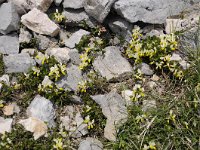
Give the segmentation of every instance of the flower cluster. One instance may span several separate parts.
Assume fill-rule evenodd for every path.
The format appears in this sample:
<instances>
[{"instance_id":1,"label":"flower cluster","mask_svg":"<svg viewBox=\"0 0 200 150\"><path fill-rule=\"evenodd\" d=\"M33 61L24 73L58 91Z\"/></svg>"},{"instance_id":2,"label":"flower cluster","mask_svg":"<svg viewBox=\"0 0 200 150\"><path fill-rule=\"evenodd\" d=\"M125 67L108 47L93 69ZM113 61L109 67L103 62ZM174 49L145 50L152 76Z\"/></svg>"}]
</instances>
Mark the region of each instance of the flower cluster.
<instances>
[{"instance_id":1,"label":"flower cluster","mask_svg":"<svg viewBox=\"0 0 200 150\"><path fill-rule=\"evenodd\" d=\"M144 89L140 84L135 84L135 86L133 88L133 92L131 98L134 102L139 100L141 98L145 96Z\"/></svg>"},{"instance_id":2,"label":"flower cluster","mask_svg":"<svg viewBox=\"0 0 200 150\"><path fill-rule=\"evenodd\" d=\"M51 18L57 23L61 23L65 18L65 16L60 13L59 12L57 8L56 11L56 12L51 15Z\"/></svg>"},{"instance_id":3,"label":"flower cluster","mask_svg":"<svg viewBox=\"0 0 200 150\"><path fill-rule=\"evenodd\" d=\"M144 37L142 36L140 28L136 28L133 30L132 39L128 48L127 47L126 53L129 58L134 59L135 64L139 64L145 60L151 62L149 63L157 68L155 69L167 69L171 72L172 72L174 76L178 78L182 78L183 76L183 72L178 62L170 59L171 57L171 53L175 51L178 47L177 37L174 33L169 34L165 34L158 36Z\"/></svg>"}]
</instances>

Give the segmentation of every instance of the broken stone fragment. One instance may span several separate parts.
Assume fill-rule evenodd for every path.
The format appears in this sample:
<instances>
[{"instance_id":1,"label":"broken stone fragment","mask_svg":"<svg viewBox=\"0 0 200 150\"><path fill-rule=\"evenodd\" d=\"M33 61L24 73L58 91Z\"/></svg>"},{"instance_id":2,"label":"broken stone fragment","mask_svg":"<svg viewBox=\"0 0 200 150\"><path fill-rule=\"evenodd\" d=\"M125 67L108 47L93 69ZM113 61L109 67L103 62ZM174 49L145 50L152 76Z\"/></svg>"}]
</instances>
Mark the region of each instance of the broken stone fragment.
<instances>
[{"instance_id":1,"label":"broken stone fragment","mask_svg":"<svg viewBox=\"0 0 200 150\"><path fill-rule=\"evenodd\" d=\"M83 36L85 35L89 35L91 33L85 30L81 29L72 34L70 38L65 40L64 42L66 47L73 48L75 48L76 44L78 44Z\"/></svg>"},{"instance_id":2,"label":"broken stone fragment","mask_svg":"<svg viewBox=\"0 0 200 150\"><path fill-rule=\"evenodd\" d=\"M104 49L105 53L105 56L100 56L95 59L93 65L95 70L101 74L101 76L105 77L108 80L110 80L114 78L118 78L126 76L131 74L133 69L132 68L129 62L123 57L122 57L121 53L119 49L119 47L109 46Z\"/></svg>"},{"instance_id":3,"label":"broken stone fragment","mask_svg":"<svg viewBox=\"0 0 200 150\"><path fill-rule=\"evenodd\" d=\"M116 0L85 0L84 4L84 8L87 13L90 16L94 18L101 23L102 23L109 13L112 6Z\"/></svg>"},{"instance_id":4,"label":"broken stone fragment","mask_svg":"<svg viewBox=\"0 0 200 150\"><path fill-rule=\"evenodd\" d=\"M20 110L19 106L15 103L10 103L12 104L7 104L9 105L4 106L3 111L4 115L9 116L14 114L15 113L19 113L20 111Z\"/></svg>"},{"instance_id":5,"label":"broken stone fragment","mask_svg":"<svg viewBox=\"0 0 200 150\"><path fill-rule=\"evenodd\" d=\"M63 3L63 7L66 8L78 9L83 8L83 2L86 0L64 0Z\"/></svg>"},{"instance_id":6,"label":"broken stone fragment","mask_svg":"<svg viewBox=\"0 0 200 150\"><path fill-rule=\"evenodd\" d=\"M11 54L7 56L4 56L3 59L5 66L5 72L8 73L12 73L27 72L31 67L35 65L35 63L34 59L32 59L28 53L22 53L18 54Z\"/></svg>"},{"instance_id":7,"label":"broken stone fragment","mask_svg":"<svg viewBox=\"0 0 200 150\"><path fill-rule=\"evenodd\" d=\"M52 37L57 35L59 32L59 27L52 21L51 21L47 15L36 8L33 9L26 14L21 17L21 21L23 25L24 25L31 30L35 32L40 34L52 36Z\"/></svg>"},{"instance_id":8,"label":"broken stone fragment","mask_svg":"<svg viewBox=\"0 0 200 150\"><path fill-rule=\"evenodd\" d=\"M98 140L94 138L88 137L80 143L79 146L78 150L103 150L103 144Z\"/></svg>"},{"instance_id":9,"label":"broken stone fragment","mask_svg":"<svg viewBox=\"0 0 200 150\"><path fill-rule=\"evenodd\" d=\"M2 35L4 36L0 36L0 53L5 54L18 54L19 52L19 38L15 35Z\"/></svg>"},{"instance_id":10,"label":"broken stone fragment","mask_svg":"<svg viewBox=\"0 0 200 150\"><path fill-rule=\"evenodd\" d=\"M20 18L15 9L12 3L10 2L8 3L3 3L0 7L0 33L5 34L7 34L13 31L15 31L19 29L19 26Z\"/></svg>"},{"instance_id":11,"label":"broken stone fragment","mask_svg":"<svg viewBox=\"0 0 200 150\"><path fill-rule=\"evenodd\" d=\"M4 119L3 117L0 117L0 134L4 134L6 132L11 132L13 119L9 118Z\"/></svg>"},{"instance_id":12,"label":"broken stone fragment","mask_svg":"<svg viewBox=\"0 0 200 150\"><path fill-rule=\"evenodd\" d=\"M20 120L19 123L19 124L23 125L26 130L32 132L35 140L36 140L47 133L48 128L46 124L42 121L37 118L31 117L27 118L29 119Z\"/></svg>"},{"instance_id":13,"label":"broken stone fragment","mask_svg":"<svg viewBox=\"0 0 200 150\"><path fill-rule=\"evenodd\" d=\"M61 125L64 126L67 131L69 131L70 136L73 137L78 138L83 136L87 134L88 134L87 124L85 124L83 119L80 113L80 110L73 106L67 106L65 112L66 110L66 115L61 117L60 119L62 123Z\"/></svg>"},{"instance_id":14,"label":"broken stone fragment","mask_svg":"<svg viewBox=\"0 0 200 150\"><path fill-rule=\"evenodd\" d=\"M105 95L99 95L91 96L94 101L99 104L105 117L107 118L106 125L104 129L104 137L111 141L116 141L117 128L123 125L127 120L128 114L125 101L117 92L115 88L114 90L113 90L109 93Z\"/></svg>"},{"instance_id":15,"label":"broken stone fragment","mask_svg":"<svg viewBox=\"0 0 200 150\"><path fill-rule=\"evenodd\" d=\"M33 100L27 109L27 115L30 117L38 118L39 119L45 122L46 122L49 127L54 127L55 125L54 119L55 117L55 111L53 107L53 103L47 99L43 97L42 97L39 95L37 95Z\"/></svg>"},{"instance_id":16,"label":"broken stone fragment","mask_svg":"<svg viewBox=\"0 0 200 150\"><path fill-rule=\"evenodd\" d=\"M68 48L51 48L53 49L49 49L48 48L47 53L49 56L54 56L55 58L59 63L66 64L69 62L70 59L69 52L72 50Z\"/></svg>"}]
</instances>

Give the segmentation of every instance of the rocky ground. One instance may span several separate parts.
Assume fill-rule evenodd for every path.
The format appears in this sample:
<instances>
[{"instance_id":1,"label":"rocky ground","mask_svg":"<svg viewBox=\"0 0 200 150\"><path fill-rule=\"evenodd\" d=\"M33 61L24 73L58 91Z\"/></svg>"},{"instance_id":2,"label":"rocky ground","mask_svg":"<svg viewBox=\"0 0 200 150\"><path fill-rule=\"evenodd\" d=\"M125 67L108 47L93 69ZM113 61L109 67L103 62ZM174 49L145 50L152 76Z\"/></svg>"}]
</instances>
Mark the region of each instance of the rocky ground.
<instances>
[{"instance_id":1,"label":"rocky ground","mask_svg":"<svg viewBox=\"0 0 200 150\"><path fill-rule=\"evenodd\" d=\"M200 0L77 0L0 0L0 136L0 150L46 150L50 149L63 150L77 149L81 150L126 149L137 150L190 149L200 149L200 81L199 24Z\"/></svg>"}]
</instances>

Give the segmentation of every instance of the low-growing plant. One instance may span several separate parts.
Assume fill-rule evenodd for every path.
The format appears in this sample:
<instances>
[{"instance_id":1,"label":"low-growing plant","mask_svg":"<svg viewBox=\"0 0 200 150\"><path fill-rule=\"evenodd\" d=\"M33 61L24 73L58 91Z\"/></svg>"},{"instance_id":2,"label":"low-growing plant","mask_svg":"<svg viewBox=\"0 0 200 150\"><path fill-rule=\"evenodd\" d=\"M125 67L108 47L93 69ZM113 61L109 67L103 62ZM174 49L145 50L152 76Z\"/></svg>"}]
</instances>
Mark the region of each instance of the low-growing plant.
<instances>
[{"instance_id":1,"label":"low-growing plant","mask_svg":"<svg viewBox=\"0 0 200 150\"><path fill-rule=\"evenodd\" d=\"M177 61L173 61L171 60L172 52L175 52L178 48L178 39L176 35L172 33L173 34L165 34L158 36L152 36L144 37L141 33L141 32L140 28L135 28L133 31L132 39L126 51L127 57L134 60L134 65L136 65L142 62L146 62L154 66L158 70L167 70L173 73L174 76L178 78L182 78L183 76L183 71L181 67Z\"/></svg>"}]
</instances>

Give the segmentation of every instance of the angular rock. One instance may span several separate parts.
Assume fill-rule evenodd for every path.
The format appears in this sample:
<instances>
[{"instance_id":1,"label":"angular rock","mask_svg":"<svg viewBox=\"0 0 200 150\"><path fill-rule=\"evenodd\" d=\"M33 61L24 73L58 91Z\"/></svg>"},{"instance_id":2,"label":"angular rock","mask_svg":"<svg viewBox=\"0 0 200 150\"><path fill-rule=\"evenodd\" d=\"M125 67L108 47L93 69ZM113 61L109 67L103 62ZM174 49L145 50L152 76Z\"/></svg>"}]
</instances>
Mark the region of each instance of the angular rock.
<instances>
[{"instance_id":1,"label":"angular rock","mask_svg":"<svg viewBox=\"0 0 200 150\"><path fill-rule=\"evenodd\" d=\"M19 23L20 19L19 16L16 11L13 4L10 1L9 3L5 3L0 6L0 33L5 34L7 34L13 31L15 31L19 29Z\"/></svg>"},{"instance_id":2,"label":"angular rock","mask_svg":"<svg viewBox=\"0 0 200 150\"><path fill-rule=\"evenodd\" d=\"M19 41L19 43L30 43L31 39L32 39L32 35L31 34L28 30L24 28L20 28Z\"/></svg>"},{"instance_id":3,"label":"angular rock","mask_svg":"<svg viewBox=\"0 0 200 150\"><path fill-rule=\"evenodd\" d=\"M94 138L88 137L87 136L86 140L83 140L79 145L79 146L78 150L103 150L103 144L98 140Z\"/></svg>"},{"instance_id":4,"label":"angular rock","mask_svg":"<svg viewBox=\"0 0 200 150\"><path fill-rule=\"evenodd\" d=\"M21 53L27 53L32 56L34 55L34 54L37 50L36 49L28 48L26 49L22 49Z\"/></svg>"},{"instance_id":5,"label":"angular rock","mask_svg":"<svg viewBox=\"0 0 200 150\"><path fill-rule=\"evenodd\" d=\"M35 32L40 34L52 36L56 36L59 32L59 27L52 21L51 21L47 15L48 14L46 14L35 8L34 8L26 14L22 16L21 21L23 25L24 25L31 30Z\"/></svg>"},{"instance_id":6,"label":"angular rock","mask_svg":"<svg viewBox=\"0 0 200 150\"><path fill-rule=\"evenodd\" d=\"M106 125L104 129L104 137L111 141L116 141L116 126L117 128L123 125L127 120L128 114L126 106L125 101L116 91L116 89L115 89L106 95L101 95L91 96L94 101L99 104L105 117L107 118Z\"/></svg>"},{"instance_id":7,"label":"angular rock","mask_svg":"<svg viewBox=\"0 0 200 150\"><path fill-rule=\"evenodd\" d=\"M61 87L67 90L77 91L78 90L78 86L79 84L83 79L82 73L78 66L74 65L70 65L72 66L68 66L67 69L67 75L62 79L56 83L58 87Z\"/></svg>"},{"instance_id":8,"label":"angular rock","mask_svg":"<svg viewBox=\"0 0 200 150\"><path fill-rule=\"evenodd\" d=\"M85 0L84 4L84 8L85 10L89 15L90 16L94 18L101 23L103 23L104 19L106 18L109 13L112 6L116 0Z\"/></svg>"},{"instance_id":9,"label":"angular rock","mask_svg":"<svg viewBox=\"0 0 200 150\"><path fill-rule=\"evenodd\" d=\"M42 121L37 118L31 117L27 118L29 119L20 120L19 123L19 124L23 125L26 130L32 132L33 132L34 139L36 140L47 133L48 128L46 124Z\"/></svg>"},{"instance_id":10,"label":"angular rock","mask_svg":"<svg viewBox=\"0 0 200 150\"><path fill-rule=\"evenodd\" d=\"M34 8L36 8L44 12L46 12L50 6L53 1L54 0L10 0L8 1L12 1L13 5L14 4L17 11L20 15L22 15L26 13L30 10Z\"/></svg>"},{"instance_id":11,"label":"angular rock","mask_svg":"<svg viewBox=\"0 0 200 150\"><path fill-rule=\"evenodd\" d=\"M67 18L65 21L66 25L73 26L80 26L81 23L85 22L89 27L94 28L97 24L94 19L93 19L87 15L85 11L81 9L65 9L62 14Z\"/></svg>"},{"instance_id":12,"label":"angular rock","mask_svg":"<svg viewBox=\"0 0 200 150\"><path fill-rule=\"evenodd\" d=\"M76 9L83 8L83 2L86 0L73 0L75 1L71 0L64 0L63 3L63 7L65 8L69 8Z\"/></svg>"},{"instance_id":13,"label":"angular rock","mask_svg":"<svg viewBox=\"0 0 200 150\"><path fill-rule=\"evenodd\" d=\"M145 63L141 63L139 66L140 71L141 69L142 74L150 76L153 75L154 72L153 71L148 64Z\"/></svg>"},{"instance_id":14,"label":"angular rock","mask_svg":"<svg viewBox=\"0 0 200 150\"><path fill-rule=\"evenodd\" d=\"M9 116L14 114L15 113L19 113L20 111L19 105L18 107L16 103L12 103L10 104L9 104L5 106L4 105L3 111L4 115Z\"/></svg>"},{"instance_id":15,"label":"angular rock","mask_svg":"<svg viewBox=\"0 0 200 150\"><path fill-rule=\"evenodd\" d=\"M108 24L112 32L116 33L116 34L125 38L127 40L125 41L130 41L132 37L132 28L133 28L132 24L131 24L127 21L124 19L118 17L118 18L113 19L109 20Z\"/></svg>"},{"instance_id":16,"label":"angular rock","mask_svg":"<svg viewBox=\"0 0 200 150\"><path fill-rule=\"evenodd\" d=\"M82 37L82 36L87 35L89 35L91 33L85 30L81 29L76 32L72 34L70 38L64 41L66 47L73 48L75 48L75 45L79 43Z\"/></svg>"},{"instance_id":17,"label":"angular rock","mask_svg":"<svg viewBox=\"0 0 200 150\"><path fill-rule=\"evenodd\" d=\"M163 24L167 18L168 17L173 15L177 15L184 10L184 9L189 7L190 5L188 0L188 2L181 0L176 0L176 2L173 0L127 0L119 0L114 4L114 8L119 15L120 15L128 21L132 23L134 23L140 21L147 23L156 24Z\"/></svg>"},{"instance_id":18,"label":"angular rock","mask_svg":"<svg viewBox=\"0 0 200 150\"><path fill-rule=\"evenodd\" d=\"M34 38L38 39L37 40L37 46L39 50L45 50L49 48L53 47L58 44L57 40L54 38L53 38L46 36L42 35L38 34L40 35L34 33Z\"/></svg>"},{"instance_id":19,"label":"angular rock","mask_svg":"<svg viewBox=\"0 0 200 150\"><path fill-rule=\"evenodd\" d=\"M71 49L69 52L70 59L72 64L77 65L79 65L81 63L80 56L80 55L77 49Z\"/></svg>"},{"instance_id":20,"label":"angular rock","mask_svg":"<svg viewBox=\"0 0 200 150\"><path fill-rule=\"evenodd\" d=\"M41 95L37 95L33 100L27 109L27 115L30 117L34 117L43 121L46 122L49 127L51 127L55 126L54 117L55 119L55 110L54 110L52 102L45 98L40 96Z\"/></svg>"},{"instance_id":21,"label":"angular rock","mask_svg":"<svg viewBox=\"0 0 200 150\"><path fill-rule=\"evenodd\" d=\"M69 131L70 136L77 138L81 137L87 134L88 133L87 124L83 123L84 120L83 119L80 113L80 110L73 106L67 106L65 110L66 114L66 115L60 118L60 119L62 123L61 125L64 126L67 131Z\"/></svg>"},{"instance_id":22,"label":"angular rock","mask_svg":"<svg viewBox=\"0 0 200 150\"><path fill-rule=\"evenodd\" d=\"M118 78L124 76L128 74L131 74L133 69L132 68L128 61L124 58L122 56L120 51L118 47L111 46L104 48L105 53L105 57L101 56L97 57L94 61L93 65L95 70L99 72L100 72L100 74L108 80L110 80L114 78Z\"/></svg>"},{"instance_id":23,"label":"angular rock","mask_svg":"<svg viewBox=\"0 0 200 150\"><path fill-rule=\"evenodd\" d=\"M19 39L18 37L14 35L9 35L9 36L7 35L3 35L5 36L0 36L0 53L5 54L15 54L19 53Z\"/></svg>"},{"instance_id":24,"label":"angular rock","mask_svg":"<svg viewBox=\"0 0 200 150\"><path fill-rule=\"evenodd\" d=\"M69 53L71 50L68 48L53 48L48 50L47 49L47 54L51 56L54 56L57 61L63 64L67 64L69 62L70 58Z\"/></svg>"},{"instance_id":25,"label":"angular rock","mask_svg":"<svg viewBox=\"0 0 200 150\"><path fill-rule=\"evenodd\" d=\"M28 53L23 53L19 54L11 54L7 56L4 56L3 59L5 66L5 72L9 73L13 73L26 72L33 66L35 65L35 63L34 59L32 59Z\"/></svg>"},{"instance_id":26,"label":"angular rock","mask_svg":"<svg viewBox=\"0 0 200 150\"><path fill-rule=\"evenodd\" d=\"M0 117L0 134L4 134L6 132L11 132L13 119L9 118L4 119L3 117Z\"/></svg>"}]
</instances>

